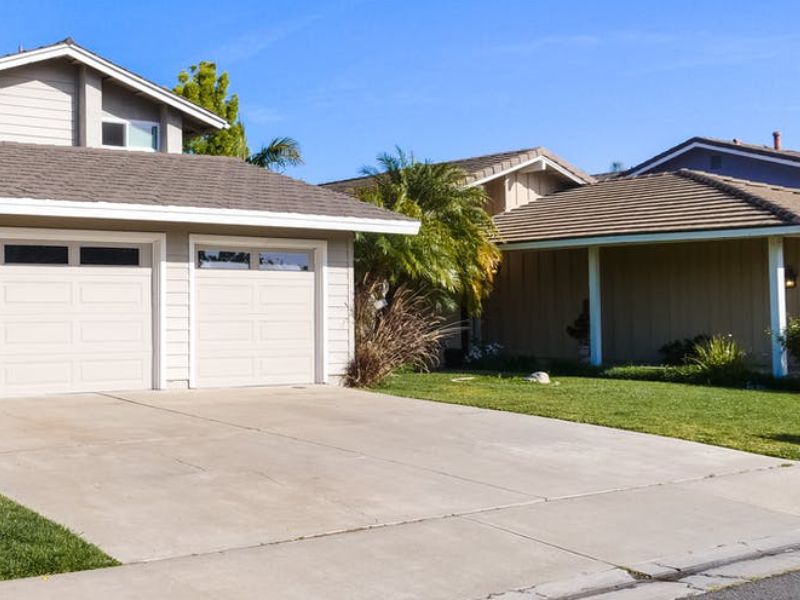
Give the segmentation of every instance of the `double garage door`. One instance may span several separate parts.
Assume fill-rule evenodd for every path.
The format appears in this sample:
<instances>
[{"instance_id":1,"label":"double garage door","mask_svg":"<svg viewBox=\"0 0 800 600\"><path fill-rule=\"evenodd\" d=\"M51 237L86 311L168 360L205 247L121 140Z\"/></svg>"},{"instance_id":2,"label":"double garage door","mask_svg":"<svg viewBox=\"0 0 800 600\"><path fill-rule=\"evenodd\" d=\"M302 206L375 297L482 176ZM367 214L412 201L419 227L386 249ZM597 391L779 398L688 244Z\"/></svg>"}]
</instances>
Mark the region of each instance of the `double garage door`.
<instances>
[{"instance_id":1,"label":"double garage door","mask_svg":"<svg viewBox=\"0 0 800 600\"><path fill-rule=\"evenodd\" d=\"M0 239L0 395L151 389L159 386L155 360L159 331L154 288L152 245L77 241L58 242L29 239ZM315 279L312 253L257 248L199 247L194 254L194 310L190 334L194 339L195 384L199 387L293 383L309 383L315 381Z\"/></svg>"}]
</instances>

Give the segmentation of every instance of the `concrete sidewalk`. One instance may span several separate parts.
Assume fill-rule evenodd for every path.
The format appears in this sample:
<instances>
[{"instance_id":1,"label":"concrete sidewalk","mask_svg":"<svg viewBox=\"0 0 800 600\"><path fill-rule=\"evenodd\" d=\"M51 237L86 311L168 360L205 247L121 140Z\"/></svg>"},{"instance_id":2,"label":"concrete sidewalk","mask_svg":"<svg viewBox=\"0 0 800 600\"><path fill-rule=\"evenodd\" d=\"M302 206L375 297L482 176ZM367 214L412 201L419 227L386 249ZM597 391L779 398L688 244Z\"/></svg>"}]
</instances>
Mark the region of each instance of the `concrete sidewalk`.
<instances>
[{"instance_id":1,"label":"concrete sidewalk","mask_svg":"<svg viewBox=\"0 0 800 600\"><path fill-rule=\"evenodd\" d=\"M548 419L329 388L314 387L70 396L0 401L0 491L76 531L128 565L112 569L0 583L0 597L19 598L310 598L476 598L540 586L605 585L633 572L638 578L710 559L727 560L794 539L800 544L800 469L784 461L682 441Z\"/></svg>"}]
</instances>

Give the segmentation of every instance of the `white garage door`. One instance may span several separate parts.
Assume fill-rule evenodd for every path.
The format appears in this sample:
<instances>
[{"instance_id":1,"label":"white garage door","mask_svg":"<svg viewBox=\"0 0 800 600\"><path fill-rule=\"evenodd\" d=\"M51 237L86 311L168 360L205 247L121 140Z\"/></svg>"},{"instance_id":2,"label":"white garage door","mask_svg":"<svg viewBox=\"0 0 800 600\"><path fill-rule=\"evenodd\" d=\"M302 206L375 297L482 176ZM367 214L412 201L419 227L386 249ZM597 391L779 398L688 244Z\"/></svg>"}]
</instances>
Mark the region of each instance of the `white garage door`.
<instances>
[{"instance_id":1,"label":"white garage door","mask_svg":"<svg viewBox=\"0 0 800 600\"><path fill-rule=\"evenodd\" d=\"M196 385L200 387L273 385L279 384L312 383L315 379L315 278L312 254L306 251L273 249L202 247L196 249L195 277L196 293Z\"/></svg>"},{"instance_id":2,"label":"white garage door","mask_svg":"<svg viewBox=\"0 0 800 600\"><path fill-rule=\"evenodd\" d=\"M140 389L152 389L152 332L151 259L149 246L22 241L3 241L0 245L0 395Z\"/></svg>"}]
</instances>

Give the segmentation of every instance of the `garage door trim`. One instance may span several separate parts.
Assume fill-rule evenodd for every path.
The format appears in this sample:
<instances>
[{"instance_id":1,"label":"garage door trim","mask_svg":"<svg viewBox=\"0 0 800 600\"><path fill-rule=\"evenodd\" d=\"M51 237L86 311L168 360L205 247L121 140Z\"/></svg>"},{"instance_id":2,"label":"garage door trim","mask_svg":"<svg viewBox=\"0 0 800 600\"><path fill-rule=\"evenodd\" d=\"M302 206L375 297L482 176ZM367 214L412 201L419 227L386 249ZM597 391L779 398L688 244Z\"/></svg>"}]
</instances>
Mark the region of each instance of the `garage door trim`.
<instances>
[{"instance_id":1,"label":"garage door trim","mask_svg":"<svg viewBox=\"0 0 800 600\"><path fill-rule=\"evenodd\" d=\"M166 355L166 234L157 232L106 231L92 230L50 229L11 227L1 227L0 232L0 240L30 240L60 242L93 242L142 244L151 245L152 294L153 340L152 388L160 390L167 389L165 356Z\"/></svg>"},{"instance_id":2,"label":"garage door trim","mask_svg":"<svg viewBox=\"0 0 800 600\"><path fill-rule=\"evenodd\" d=\"M246 237L190 234L189 239L190 288L189 309L190 313L189 350L189 387L197 388L197 307L196 258L198 246L213 245L247 248L253 247L284 250L303 250L311 253L314 264L315 306L314 324L315 349L314 354L315 374L315 383L323 384L328 382L327 351L327 241L315 239Z\"/></svg>"}]
</instances>

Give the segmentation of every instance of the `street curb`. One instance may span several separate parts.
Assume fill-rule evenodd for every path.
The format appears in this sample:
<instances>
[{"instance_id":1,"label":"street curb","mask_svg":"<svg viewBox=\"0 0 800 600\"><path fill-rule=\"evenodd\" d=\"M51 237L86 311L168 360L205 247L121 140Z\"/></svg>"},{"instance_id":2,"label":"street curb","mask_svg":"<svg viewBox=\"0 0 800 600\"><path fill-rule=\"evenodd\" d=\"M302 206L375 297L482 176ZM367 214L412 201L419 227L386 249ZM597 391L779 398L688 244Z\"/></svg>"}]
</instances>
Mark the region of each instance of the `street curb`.
<instances>
[{"instance_id":1,"label":"street curb","mask_svg":"<svg viewBox=\"0 0 800 600\"><path fill-rule=\"evenodd\" d=\"M638 563L630 566L618 566L602 572L489 595L484 600L582 600L613 592L640 587L645 589L648 583L665 582L673 583L687 577L699 574L707 570L778 555L795 550L800 550L800 528L785 534L765 537L695 552Z\"/></svg>"}]
</instances>

